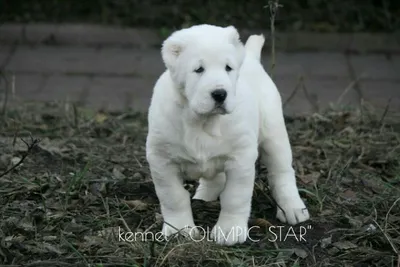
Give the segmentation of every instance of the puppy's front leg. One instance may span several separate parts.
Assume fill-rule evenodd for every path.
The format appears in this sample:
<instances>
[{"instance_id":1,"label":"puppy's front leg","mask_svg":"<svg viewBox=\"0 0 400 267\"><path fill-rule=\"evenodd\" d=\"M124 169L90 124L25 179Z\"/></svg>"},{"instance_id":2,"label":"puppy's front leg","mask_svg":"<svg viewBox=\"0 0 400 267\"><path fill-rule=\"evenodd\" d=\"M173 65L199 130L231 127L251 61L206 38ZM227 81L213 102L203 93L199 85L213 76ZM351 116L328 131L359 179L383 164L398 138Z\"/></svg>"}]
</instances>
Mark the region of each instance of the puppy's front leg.
<instances>
[{"instance_id":1,"label":"puppy's front leg","mask_svg":"<svg viewBox=\"0 0 400 267\"><path fill-rule=\"evenodd\" d=\"M162 233L167 237L179 231L184 234L188 234L192 237L198 235L198 229L192 227L195 227L192 212L189 192L183 187L183 182L179 175L179 167L161 158L152 156L154 157L148 157L149 165L157 196L160 202L160 206L164 221Z\"/></svg>"},{"instance_id":2,"label":"puppy's front leg","mask_svg":"<svg viewBox=\"0 0 400 267\"><path fill-rule=\"evenodd\" d=\"M226 171L226 185L220 196L221 211L218 220L211 233L212 237L218 244L225 245L233 245L237 243L242 243L246 241L248 234L248 219L250 215L251 207L251 202L255 176L255 171L254 162L249 158L244 157L240 160L246 159L244 163L239 161L229 164Z\"/></svg>"}]
</instances>

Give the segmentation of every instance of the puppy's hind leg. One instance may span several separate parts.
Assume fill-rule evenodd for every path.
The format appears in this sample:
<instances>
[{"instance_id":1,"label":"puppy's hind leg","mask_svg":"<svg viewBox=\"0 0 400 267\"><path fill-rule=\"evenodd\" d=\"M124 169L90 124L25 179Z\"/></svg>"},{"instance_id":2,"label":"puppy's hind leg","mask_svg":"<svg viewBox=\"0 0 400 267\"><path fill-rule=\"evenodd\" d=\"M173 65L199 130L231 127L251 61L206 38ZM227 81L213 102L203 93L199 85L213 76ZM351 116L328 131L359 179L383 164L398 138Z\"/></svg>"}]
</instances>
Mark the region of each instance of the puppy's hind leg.
<instances>
[{"instance_id":1,"label":"puppy's hind leg","mask_svg":"<svg viewBox=\"0 0 400 267\"><path fill-rule=\"evenodd\" d=\"M273 196L278 204L277 213L277 217L280 221L288 223L292 225L303 222L309 219L310 215L304 203L299 194L296 182L295 172L292 166L292 153L288 135L286 129L281 108L277 101L275 102L276 108L271 110L272 112L266 108L262 108L263 116L263 120L261 126L262 141L260 145L261 147L261 160L266 166L268 170L268 181Z\"/></svg>"},{"instance_id":2,"label":"puppy's hind leg","mask_svg":"<svg viewBox=\"0 0 400 267\"><path fill-rule=\"evenodd\" d=\"M220 194L224 188L225 186L226 178L225 173L221 172L213 179L208 179L200 178L199 185L194 196L193 195L193 199L203 200L208 202L217 200Z\"/></svg>"}]
</instances>

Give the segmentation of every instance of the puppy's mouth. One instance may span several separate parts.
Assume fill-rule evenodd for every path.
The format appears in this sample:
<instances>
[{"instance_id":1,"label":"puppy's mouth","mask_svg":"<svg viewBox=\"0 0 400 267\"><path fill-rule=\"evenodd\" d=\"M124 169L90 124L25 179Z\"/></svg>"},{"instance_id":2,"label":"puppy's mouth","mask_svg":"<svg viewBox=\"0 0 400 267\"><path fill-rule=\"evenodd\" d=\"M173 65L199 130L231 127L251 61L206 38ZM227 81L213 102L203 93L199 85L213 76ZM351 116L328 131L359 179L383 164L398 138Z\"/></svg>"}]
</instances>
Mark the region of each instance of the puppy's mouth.
<instances>
[{"instance_id":1,"label":"puppy's mouth","mask_svg":"<svg viewBox=\"0 0 400 267\"><path fill-rule=\"evenodd\" d=\"M228 114L228 113L224 104L217 104L214 108L211 113L213 114L217 114L224 115Z\"/></svg>"}]
</instances>

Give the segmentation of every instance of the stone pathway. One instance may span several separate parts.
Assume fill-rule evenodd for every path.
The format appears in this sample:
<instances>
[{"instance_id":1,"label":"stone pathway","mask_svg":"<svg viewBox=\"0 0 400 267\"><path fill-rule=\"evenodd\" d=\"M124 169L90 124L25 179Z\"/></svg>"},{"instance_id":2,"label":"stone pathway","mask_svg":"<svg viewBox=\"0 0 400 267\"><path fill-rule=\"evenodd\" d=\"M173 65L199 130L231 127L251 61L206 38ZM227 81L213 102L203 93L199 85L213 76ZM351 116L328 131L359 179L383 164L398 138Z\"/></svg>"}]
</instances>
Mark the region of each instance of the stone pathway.
<instances>
[{"instance_id":1,"label":"stone pathway","mask_svg":"<svg viewBox=\"0 0 400 267\"><path fill-rule=\"evenodd\" d=\"M55 101L75 101L90 107L118 110L128 107L138 111L147 111L154 83L164 69L159 50L154 47L154 37L142 33L136 38L131 34L126 37L137 41L138 45L124 45L123 34L108 33L109 38L103 40L97 36L105 32L91 33L97 41L90 44L70 41L79 38L84 38L82 31L70 32L65 39L69 42L58 42L53 33L54 29L49 26L44 30L29 35L38 42L21 41L19 35L20 28L0 28L0 68L13 73L13 95L24 100ZM277 64L273 72L274 77L285 103L285 112L289 114L297 114L325 108L331 103L339 102L343 105L358 105L362 99L370 102L378 107L385 107L390 99L390 110L400 111L400 56L394 53L378 54L346 54L342 52L329 51L331 52L277 52L276 57ZM267 70L270 66L269 47L265 46L262 61ZM151 39L152 45L146 45L146 38ZM4 92L4 84L0 84L0 92ZM305 86L299 86L301 77ZM115 42L109 40L115 38Z\"/></svg>"}]
</instances>

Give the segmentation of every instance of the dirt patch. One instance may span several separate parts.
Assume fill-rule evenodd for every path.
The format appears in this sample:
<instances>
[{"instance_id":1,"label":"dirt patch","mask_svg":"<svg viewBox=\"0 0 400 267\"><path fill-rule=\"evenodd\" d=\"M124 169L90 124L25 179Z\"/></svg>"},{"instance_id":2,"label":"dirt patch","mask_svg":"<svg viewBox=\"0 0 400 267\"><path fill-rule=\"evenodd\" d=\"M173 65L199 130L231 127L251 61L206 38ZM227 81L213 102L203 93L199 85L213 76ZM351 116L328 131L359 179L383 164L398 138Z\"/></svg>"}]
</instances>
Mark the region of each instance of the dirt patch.
<instances>
[{"instance_id":1,"label":"dirt patch","mask_svg":"<svg viewBox=\"0 0 400 267\"><path fill-rule=\"evenodd\" d=\"M26 156L22 164L0 178L0 263L16 266L268 266L276 265L283 266L397 266L400 243L400 124L398 119L362 110L358 112L327 112L304 117L286 118L289 134L291 139L300 192L311 213L311 220L295 227L284 225L275 219L275 205L269 194L266 179L267 170L259 167L254 191L252 215L248 225L253 226L248 242L232 247L220 247L209 241L191 242L179 237L168 242L156 239L156 233L160 230L162 219L145 157L146 115L127 112L118 114L98 112L53 104L24 104L10 109L1 123L0 146L0 175ZM219 210L219 202L192 201L196 223L205 230L216 222ZM187 183L186 187L192 195L197 183ZM126 232L138 233L135 238L126 240ZM26 152L34 139L40 139L39 143Z\"/></svg>"}]
</instances>

